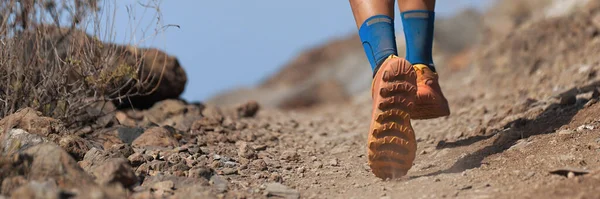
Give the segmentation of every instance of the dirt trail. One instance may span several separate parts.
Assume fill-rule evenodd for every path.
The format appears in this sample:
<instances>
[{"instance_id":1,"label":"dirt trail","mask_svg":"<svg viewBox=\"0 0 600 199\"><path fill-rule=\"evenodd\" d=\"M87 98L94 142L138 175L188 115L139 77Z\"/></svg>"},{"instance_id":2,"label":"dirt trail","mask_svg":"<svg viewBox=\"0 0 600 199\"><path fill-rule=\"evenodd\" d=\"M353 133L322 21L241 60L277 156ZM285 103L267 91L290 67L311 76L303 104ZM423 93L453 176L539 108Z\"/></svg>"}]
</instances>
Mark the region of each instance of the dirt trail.
<instances>
[{"instance_id":1,"label":"dirt trail","mask_svg":"<svg viewBox=\"0 0 600 199\"><path fill-rule=\"evenodd\" d=\"M298 120L299 126L282 134L276 148L299 155L294 161L286 164L283 174L283 184L298 190L302 197L311 198L553 198L600 198L600 106L597 102L599 93L597 89L600 85L596 73L600 68L600 58L596 57L600 49L599 25L600 11L592 7L587 11L563 17L540 20L526 24L515 30L513 34L480 48L472 67L456 72L441 69L442 86L451 104L452 115L446 118L423 121L413 121L418 140L418 155L413 167L404 179L383 181L374 177L366 164L366 141L370 109L367 97L358 97L354 103L320 107L298 113L284 112L277 120ZM563 173L555 174L551 172L562 169L568 169ZM265 117L273 113L263 112L260 117ZM586 171L586 175L577 175L579 170Z\"/></svg>"},{"instance_id":2,"label":"dirt trail","mask_svg":"<svg viewBox=\"0 0 600 199\"><path fill-rule=\"evenodd\" d=\"M544 191L556 186L571 187L559 193L575 198L579 193L598 198L598 184L586 185L593 187L585 192L579 192L586 186L580 177L569 179L565 176L550 174L552 170L571 167L593 171L600 168L600 136L598 116L600 105L596 104L584 108L586 99L580 98L577 104L561 105L559 100L531 102L531 99L516 103L510 99L486 99L482 97L472 99L461 89L468 85L456 84L461 81L447 80L444 84L454 112L449 118L413 122L418 140L418 155L414 165L406 178L395 180L383 181L374 177L366 163L366 140L370 107L365 105L331 107L317 112L294 116L294 120L303 121L298 129L309 129L289 132L294 138L282 139L281 145L291 146L286 150L299 151L301 161L293 167L305 168L306 172L293 174L283 183L299 190L302 196L320 198L376 198L380 197L399 198L519 198L527 196L537 198L546 195L562 198L566 196ZM587 174L583 179L600 177L600 173ZM462 80L465 76L457 75L451 79ZM310 128L311 124L319 127ZM471 86L474 90L479 88Z\"/></svg>"},{"instance_id":3,"label":"dirt trail","mask_svg":"<svg viewBox=\"0 0 600 199\"><path fill-rule=\"evenodd\" d=\"M581 89L579 97L569 94L575 101L570 103L558 98L538 99L513 97L486 96L485 85L474 85L465 81L475 73L463 72L446 76L442 82L454 112L449 118L413 122L418 140L418 156L407 177L397 180L383 181L374 177L366 163L366 141L370 109L368 103L323 107L313 112L298 114L286 113L282 116L301 122L298 128L282 135L279 145L287 151L296 151L299 155L299 161L293 164L290 174L285 175L283 183L298 190L303 197L312 198L455 198L521 198L525 197L540 198L560 198L569 197L596 198L600 197L598 180L600 173L600 104L594 104L593 90ZM554 170L564 168L584 169L593 173L571 178L549 173ZM500 93L513 91L513 86L494 90ZM597 83L591 83L595 90Z\"/></svg>"}]
</instances>

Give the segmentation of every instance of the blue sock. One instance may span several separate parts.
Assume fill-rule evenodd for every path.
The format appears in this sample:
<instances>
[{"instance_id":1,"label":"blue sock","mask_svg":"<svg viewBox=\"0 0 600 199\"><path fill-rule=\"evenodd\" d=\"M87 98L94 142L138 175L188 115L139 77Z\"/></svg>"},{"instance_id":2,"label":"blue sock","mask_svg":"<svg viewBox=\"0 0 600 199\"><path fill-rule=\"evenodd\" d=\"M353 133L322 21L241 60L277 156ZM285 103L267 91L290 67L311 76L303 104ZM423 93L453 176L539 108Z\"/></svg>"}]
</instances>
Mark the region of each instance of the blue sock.
<instances>
[{"instance_id":1,"label":"blue sock","mask_svg":"<svg viewBox=\"0 0 600 199\"><path fill-rule=\"evenodd\" d=\"M406 44L406 59L412 64L423 64L429 66L429 68L435 72L434 64L432 58L433 38L435 15L434 11L420 10L412 10L412 11L401 12Z\"/></svg>"},{"instance_id":2,"label":"blue sock","mask_svg":"<svg viewBox=\"0 0 600 199\"><path fill-rule=\"evenodd\" d=\"M367 19L361 26L359 30L359 35L367 57L374 73L376 72L380 65L384 62L386 58L393 54L393 55L397 55L397 49L395 37L394 26L394 21L391 17L383 15L376 15Z\"/></svg>"}]
</instances>

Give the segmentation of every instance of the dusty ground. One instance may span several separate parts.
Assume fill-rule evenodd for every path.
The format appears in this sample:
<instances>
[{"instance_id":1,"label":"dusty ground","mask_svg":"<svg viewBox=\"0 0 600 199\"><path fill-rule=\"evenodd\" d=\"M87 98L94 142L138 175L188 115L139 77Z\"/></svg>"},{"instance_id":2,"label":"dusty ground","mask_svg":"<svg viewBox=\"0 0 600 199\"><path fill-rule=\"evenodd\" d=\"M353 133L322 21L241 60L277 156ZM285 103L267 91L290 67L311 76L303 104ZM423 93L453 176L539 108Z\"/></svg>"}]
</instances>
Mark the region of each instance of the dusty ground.
<instances>
[{"instance_id":1,"label":"dusty ground","mask_svg":"<svg viewBox=\"0 0 600 199\"><path fill-rule=\"evenodd\" d=\"M596 75L600 68L600 5L591 3L588 9L565 16L528 22L503 37L487 35L488 40L477 47L469 61L470 65L459 70L440 68L442 86L451 106L452 113L449 117L423 121L413 121L418 143L418 154L413 167L405 177L386 181L376 178L367 165L366 142L371 106L368 92L341 104L321 106L297 111L288 111L266 108L252 102L231 107L215 107L172 100L162 101L147 110L115 110L92 125L69 133L55 120L40 116L29 110L1 119L0 125L4 130L1 138L0 178L2 182L0 197L25 198L315 198L600 198L600 102L600 78Z\"/></svg>"}]
</instances>

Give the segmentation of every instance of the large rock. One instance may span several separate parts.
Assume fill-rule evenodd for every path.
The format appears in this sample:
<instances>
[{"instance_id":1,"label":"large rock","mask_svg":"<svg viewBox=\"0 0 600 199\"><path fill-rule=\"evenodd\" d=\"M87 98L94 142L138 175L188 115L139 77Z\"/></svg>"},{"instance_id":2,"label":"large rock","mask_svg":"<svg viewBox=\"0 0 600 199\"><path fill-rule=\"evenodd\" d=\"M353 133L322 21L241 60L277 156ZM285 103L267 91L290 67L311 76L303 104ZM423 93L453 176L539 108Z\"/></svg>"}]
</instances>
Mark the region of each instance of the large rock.
<instances>
[{"instance_id":1,"label":"large rock","mask_svg":"<svg viewBox=\"0 0 600 199\"><path fill-rule=\"evenodd\" d=\"M51 118L42 116L42 113L31 108L25 108L20 110L15 113L5 117L0 121L0 128L5 129L10 129L15 128L22 129L27 132L45 137L49 137L49 136L54 134L58 134L65 131L64 126L58 120Z\"/></svg>"},{"instance_id":2,"label":"large rock","mask_svg":"<svg viewBox=\"0 0 600 199\"><path fill-rule=\"evenodd\" d=\"M133 141L132 146L136 148L151 147L175 147L179 146L179 142L175 137L175 133L166 129L162 127L154 127L147 130L140 136Z\"/></svg>"},{"instance_id":3,"label":"large rock","mask_svg":"<svg viewBox=\"0 0 600 199\"><path fill-rule=\"evenodd\" d=\"M161 123L170 117L177 115L182 115L186 110L186 105L183 101L177 100L165 100L155 104L151 108L147 110L145 115L147 119L154 123L159 124Z\"/></svg>"},{"instance_id":4,"label":"large rock","mask_svg":"<svg viewBox=\"0 0 600 199\"><path fill-rule=\"evenodd\" d=\"M125 144L129 145L138 137L143 134L144 130L143 128L133 127L116 126L111 128L106 129L102 129L94 132L88 136L91 141L99 146L102 146L103 149L108 150L114 146Z\"/></svg>"},{"instance_id":5,"label":"large rock","mask_svg":"<svg viewBox=\"0 0 600 199\"><path fill-rule=\"evenodd\" d=\"M93 172L96 178L96 182L103 185L115 184L116 183L121 185L124 187L130 187L136 184L138 179L133 170L133 169L129 164L128 160L123 158L111 158L106 161L101 165L95 168Z\"/></svg>"},{"instance_id":6,"label":"large rock","mask_svg":"<svg viewBox=\"0 0 600 199\"><path fill-rule=\"evenodd\" d=\"M60 188L70 188L95 185L93 178L80 168L75 160L65 151L57 145L49 143L45 143L43 144L37 145L25 150L24 154L30 156L32 159L31 168L27 176L31 180L44 181L50 179L54 180Z\"/></svg>"},{"instance_id":7,"label":"large rock","mask_svg":"<svg viewBox=\"0 0 600 199\"><path fill-rule=\"evenodd\" d=\"M25 108L0 120L0 129L8 129L0 131L0 142L3 143L3 148L1 149L3 153L11 152L15 152L43 142L52 141L58 144L74 157L78 159L82 158L86 151L88 151L91 147L91 143L87 140L75 135L66 135L67 130L60 121L49 117L44 117L41 113L30 108Z\"/></svg>"},{"instance_id":8,"label":"large rock","mask_svg":"<svg viewBox=\"0 0 600 199\"><path fill-rule=\"evenodd\" d=\"M256 115L260 108L260 105L255 101L249 101L241 105L236 108L237 116L238 117L253 117Z\"/></svg>"},{"instance_id":9,"label":"large rock","mask_svg":"<svg viewBox=\"0 0 600 199\"><path fill-rule=\"evenodd\" d=\"M201 186L190 186L186 187L176 191L173 197L173 198L177 199L198 198L210 199L214 199L218 198L209 188Z\"/></svg>"},{"instance_id":10,"label":"large rock","mask_svg":"<svg viewBox=\"0 0 600 199\"><path fill-rule=\"evenodd\" d=\"M12 192L11 198L18 199L43 199L41 198L50 199L57 199L62 198L61 193L57 186L55 182L49 181L32 181L18 188Z\"/></svg>"},{"instance_id":11,"label":"large rock","mask_svg":"<svg viewBox=\"0 0 600 199\"><path fill-rule=\"evenodd\" d=\"M28 182L25 178L26 177L22 176L18 175L20 176L14 176L6 178L5 177L2 181L2 184L0 192L0 194L9 194L15 191L15 190Z\"/></svg>"},{"instance_id":12,"label":"large rock","mask_svg":"<svg viewBox=\"0 0 600 199\"><path fill-rule=\"evenodd\" d=\"M54 182L50 181L30 181L30 182L18 188L12 192L11 199L52 199L75 198L98 199L112 199L127 198L127 193L122 188L114 186L112 187L86 186L82 186L71 189L66 190L59 187Z\"/></svg>"},{"instance_id":13,"label":"large rock","mask_svg":"<svg viewBox=\"0 0 600 199\"><path fill-rule=\"evenodd\" d=\"M46 42L53 44L47 46L53 46L56 50L56 54L52 53L47 54L54 56L59 56L62 60L66 60L74 63L90 61L86 54L80 53L83 51L92 53L106 57L106 66L98 77L86 77L85 81L93 81L95 86L107 91L121 90L121 92L113 93L112 97L117 97L121 96L129 91L140 94L132 96L125 100L117 101L121 107L130 107L147 108L156 102L166 99L171 99L178 98L184 90L187 80L186 74L176 57L169 55L161 50L141 48L100 42L95 38L80 30L67 28L62 28L51 26L39 26L37 32L45 32L42 39ZM81 76L74 70L68 76L70 82L81 80ZM28 60L32 59L32 53L26 53L23 60ZM33 53L35 48L33 41L27 48ZM22 36L25 38L36 32L25 32ZM133 87L133 82L141 82L140 87Z\"/></svg>"},{"instance_id":14,"label":"large rock","mask_svg":"<svg viewBox=\"0 0 600 199\"><path fill-rule=\"evenodd\" d=\"M96 168L106 163L108 159L115 158L125 158L120 154L112 154L100 149L96 148L93 148L87 152L84 157L82 161L78 162L78 165L85 171L89 174L93 175L94 172Z\"/></svg>"},{"instance_id":15,"label":"large rock","mask_svg":"<svg viewBox=\"0 0 600 199\"><path fill-rule=\"evenodd\" d=\"M104 187L96 186L93 186L89 187L80 187L74 191L75 198L98 199L120 199L125 198L129 195L127 191L123 188L119 186L102 186Z\"/></svg>"},{"instance_id":16,"label":"large rock","mask_svg":"<svg viewBox=\"0 0 600 199\"><path fill-rule=\"evenodd\" d=\"M155 103L167 99L176 99L182 94L185 88L187 80L186 74L183 68L180 64L177 58L157 49L145 49L129 47L127 49L133 52L132 55L137 55L141 61L140 80L148 79L151 85L156 85L148 89L147 91L155 90L148 95L143 95L130 97L131 105L141 108L149 108Z\"/></svg>"},{"instance_id":17,"label":"large rock","mask_svg":"<svg viewBox=\"0 0 600 199\"><path fill-rule=\"evenodd\" d=\"M171 126L181 131L189 131L190 127L192 126L193 122L201 118L202 118L201 112L203 111L204 107L201 105L188 104L180 100L164 100L155 104L151 108L144 112L144 121L150 122L164 126L164 125Z\"/></svg>"},{"instance_id":18,"label":"large rock","mask_svg":"<svg viewBox=\"0 0 600 199\"><path fill-rule=\"evenodd\" d=\"M62 136L58 141L59 146L63 148L64 150L70 154L77 160L81 160L84 156L86 152L90 150L93 146L93 144L88 140L83 138L76 135L65 135L67 136Z\"/></svg>"},{"instance_id":19,"label":"large rock","mask_svg":"<svg viewBox=\"0 0 600 199\"><path fill-rule=\"evenodd\" d=\"M2 182L1 194L10 195L14 198L63 198L66 196L73 195L79 198L123 198L126 192L119 186L98 186L94 181L93 177L89 175L77 165L75 161L68 153L58 146L52 143L42 143L26 149L18 155L9 157L3 156L0 157L0 178ZM131 173L123 172L128 170L121 167L111 167L112 161L105 161L104 165L108 170L117 171L115 175L105 175L108 182L117 182L131 184L127 179L131 179Z\"/></svg>"},{"instance_id":20,"label":"large rock","mask_svg":"<svg viewBox=\"0 0 600 199\"><path fill-rule=\"evenodd\" d=\"M24 130L20 129L12 129L4 134L0 137L0 142L2 147L0 152L0 154L5 155L10 154L15 152L19 152L30 147L49 141L47 139L39 135L29 133Z\"/></svg>"},{"instance_id":21,"label":"large rock","mask_svg":"<svg viewBox=\"0 0 600 199\"><path fill-rule=\"evenodd\" d=\"M265 190L269 196L275 196L282 197L288 199L296 199L300 197L300 193L296 190L290 188L286 186L279 183L270 183L266 185L266 189Z\"/></svg>"}]
</instances>

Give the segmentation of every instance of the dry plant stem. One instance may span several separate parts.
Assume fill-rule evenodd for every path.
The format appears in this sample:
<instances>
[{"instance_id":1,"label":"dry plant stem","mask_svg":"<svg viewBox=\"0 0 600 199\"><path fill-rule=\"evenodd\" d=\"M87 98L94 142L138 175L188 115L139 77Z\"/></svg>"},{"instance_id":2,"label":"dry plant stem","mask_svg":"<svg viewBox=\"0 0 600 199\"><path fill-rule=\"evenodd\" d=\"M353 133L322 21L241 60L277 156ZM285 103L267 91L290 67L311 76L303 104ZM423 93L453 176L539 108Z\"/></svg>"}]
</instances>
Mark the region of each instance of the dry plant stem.
<instances>
[{"instance_id":1,"label":"dry plant stem","mask_svg":"<svg viewBox=\"0 0 600 199\"><path fill-rule=\"evenodd\" d=\"M88 107L102 101L122 100L134 96L147 95L155 91L160 83L167 63L162 63L162 70L159 77L143 71L145 51L130 52L137 46L123 46L110 44L114 38L114 24L116 10L101 11L100 7L111 7L111 1L89 0L54 0L44 1L22 0L6 0L0 2L0 118L12 113L22 108L30 107L40 111L45 115L64 120L68 125L80 123L101 115L90 115ZM144 9L154 9L159 14L158 0L150 0L153 5ZM160 34L164 27L157 27L155 33L149 37ZM89 30L90 25L93 31L86 33L80 30ZM100 41L102 35L109 38ZM104 22L105 18L113 21Z\"/></svg>"}]
</instances>

